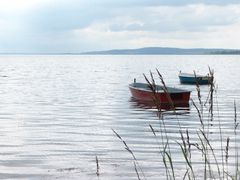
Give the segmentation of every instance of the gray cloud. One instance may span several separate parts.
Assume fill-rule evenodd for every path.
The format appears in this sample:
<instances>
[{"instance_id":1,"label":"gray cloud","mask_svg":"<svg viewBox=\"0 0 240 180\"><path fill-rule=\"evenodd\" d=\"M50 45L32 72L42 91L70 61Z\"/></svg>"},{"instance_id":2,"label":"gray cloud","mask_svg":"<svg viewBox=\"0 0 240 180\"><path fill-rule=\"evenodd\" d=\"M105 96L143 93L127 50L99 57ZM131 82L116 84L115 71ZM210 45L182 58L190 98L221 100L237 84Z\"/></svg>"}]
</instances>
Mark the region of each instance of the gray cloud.
<instances>
[{"instance_id":1,"label":"gray cloud","mask_svg":"<svg viewBox=\"0 0 240 180\"><path fill-rule=\"evenodd\" d=\"M212 7L206 7L201 15L196 13L197 9L190 6L182 6L178 7L174 6L149 6L155 3L160 4L165 1L156 2L151 0L148 4L146 1L140 1L140 4L146 3L148 6L137 6L139 3L134 6L127 6L127 2L124 1L116 3L114 7L112 2L112 1L105 0L106 4L97 2L87 3L81 3L71 4L71 2L54 5L53 4L46 6L40 8L30 14L27 14L24 20L25 26L37 32L45 31L56 32L66 31L83 28L87 27L94 23L110 22L109 28L113 31L120 31L124 30L131 31L137 30L160 31L168 31L185 30L194 31L196 30L201 31L206 30L209 26L226 25L234 23L238 21L239 13L230 12L228 8L226 11L224 6ZM125 20L121 21L121 18L126 16L134 19L138 22L125 22ZM175 6L177 1L170 1L169 4L173 3ZM220 0L218 3L225 3ZM184 0L180 2L184 4ZM113 6L112 9L108 6ZM206 3L209 1L203 1ZM131 1L132 4L134 1Z\"/></svg>"},{"instance_id":2,"label":"gray cloud","mask_svg":"<svg viewBox=\"0 0 240 180\"><path fill-rule=\"evenodd\" d=\"M177 7L159 6L159 7L139 9L135 9L135 11L131 11L128 13L129 19L123 18L122 19L118 17L109 21L109 26L110 30L115 31L157 31L161 32L178 31L190 31L188 32L196 31L201 32L208 31L210 28L218 26L227 26L239 22L240 13L240 9L234 10L235 6L229 6L225 7L219 6L208 6L199 4L201 5L192 5Z\"/></svg>"},{"instance_id":3,"label":"gray cloud","mask_svg":"<svg viewBox=\"0 0 240 180\"><path fill-rule=\"evenodd\" d=\"M132 33L141 32L145 35L151 33L159 33L180 32L182 31L190 33L199 32L203 34L212 30L212 28L221 27L227 27L240 22L239 18L240 13L238 1L234 0L227 1L219 0L207 0L203 1L191 0L134 0L129 1L125 0L118 1L106 0L101 1L97 0L57 0L49 0L49 2L20 13L4 13L0 11L0 23L1 27L0 38L0 51L12 50L17 51L47 51L72 51L93 50L101 46L101 36L106 38L110 37L111 41L116 41L115 45L118 45L119 39L115 38L115 34L120 36L125 40L120 42L123 44L129 44L128 40L133 41L143 35L132 36ZM82 32L86 29L92 33L93 38ZM82 33L76 36L75 31ZM230 4L236 4L236 9L234 9L235 6ZM180 38L184 38L185 34Z\"/></svg>"}]
</instances>

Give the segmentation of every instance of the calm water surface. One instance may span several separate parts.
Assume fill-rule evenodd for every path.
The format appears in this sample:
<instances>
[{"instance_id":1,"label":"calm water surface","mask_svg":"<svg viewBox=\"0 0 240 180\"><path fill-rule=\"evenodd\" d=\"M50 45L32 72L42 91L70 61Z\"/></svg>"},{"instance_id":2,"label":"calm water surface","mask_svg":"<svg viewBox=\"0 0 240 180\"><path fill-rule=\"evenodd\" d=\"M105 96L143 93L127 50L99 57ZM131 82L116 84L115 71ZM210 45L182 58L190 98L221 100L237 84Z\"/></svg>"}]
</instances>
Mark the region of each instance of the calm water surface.
<instances>
[{"instance_id":1,"label":"calm water surface","mask_svg":"<svg viewBox=\"0 0 240 180\"><path fill-rule=\"evenodd\" d=\"M135 78L140 82L145 82L142 73L148 74L150 69L154 72L157 67L168 85L192 90L192 99L197 100L195 86L185 85L180 84L177 76L179 71L190 72L194 70L202 75L208 72L208 66L214 69L217 83L217 106L214 108L218 110L217 118L223 125L223 134L232 138L233 116L234 118L233 103L236 99L237 109L239 113L240 101L240 56L234 56L0 56L0 179L97 179L95 157L98 156L100 167L100 178L113 180L128 179L137 179L131 155L124 149L124 145L114 134L112 129L118 132L134 152L142 169L148 179L159 179L165 177L165 172L161 157L159 153L158 144L149 127L150 123L157 131L159 127L159 121L154 110L146 108L131 100L128 84ZM167 130L172 141L172 153L175 158L177 177L181 180L186 167L182 163L181 152L175 141L179 139L179 121L183 129L188 128L195 141L197 136L192 133L201 128L195 108L190 104L189 110L180 111L182 114L176 116L169 112L164 116ZM218 128L213 126L211 130L215 141L215 149L220 147L217 134ZM207 96L208 86L201 86L203 98ZM196 158L196 166L200 160Z\"/></svg>"}]
</instances>

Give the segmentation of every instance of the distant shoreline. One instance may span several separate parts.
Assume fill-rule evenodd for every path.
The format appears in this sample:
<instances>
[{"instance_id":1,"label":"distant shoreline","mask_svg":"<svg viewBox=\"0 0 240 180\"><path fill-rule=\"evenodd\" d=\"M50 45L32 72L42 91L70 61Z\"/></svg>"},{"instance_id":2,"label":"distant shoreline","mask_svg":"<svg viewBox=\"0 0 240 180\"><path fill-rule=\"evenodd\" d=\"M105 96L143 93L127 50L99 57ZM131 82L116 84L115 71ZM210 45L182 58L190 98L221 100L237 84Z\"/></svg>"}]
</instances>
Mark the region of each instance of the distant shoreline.
<instances>
[{"instance_id":1,"label":"distant shoreline","mask_svg":"<svg viewBox=\"0 0 240 180\"><path fill-rule=\"evenodd\" d=\"M160 47L144 47L146 48L130 49L115 49L103 51L92 51L86 52L66 53L4 53L0 53L0 55L240 55L240 49L220 49L214 48L210 49L200 48L192 48L190 49L180 48Z\"/></svg>"},{"instance_id":2,"label":"distant shoreline","mask_svg":"<svg viewBox=\"0 0 240 180\"><path fill-rule=\"evenodd\" d=\"M20 54L1 54L0 52L0 56L35 56L33 55L40 56L229 56L227 55L235 56L239 56L240 54L90 54L72 53L54 53L44 54L38 53L30 54L32 53Z\"/></svg>"},{"instance_id":3,"label":"distant shoreline","mask_svg":"<svg viewBox=\"0 0 240 180\"><path fill-rule=\"evenodd\" d=\"M81 54L90 55L240 55L240 50L238 49L218 49L214 48L210 49L200 48L193 48L189 49L181 48L161 47L144 47L146 48L130 49L117 49L102 51L97 51L85 52Z\"/></svg>"}]
</instances>

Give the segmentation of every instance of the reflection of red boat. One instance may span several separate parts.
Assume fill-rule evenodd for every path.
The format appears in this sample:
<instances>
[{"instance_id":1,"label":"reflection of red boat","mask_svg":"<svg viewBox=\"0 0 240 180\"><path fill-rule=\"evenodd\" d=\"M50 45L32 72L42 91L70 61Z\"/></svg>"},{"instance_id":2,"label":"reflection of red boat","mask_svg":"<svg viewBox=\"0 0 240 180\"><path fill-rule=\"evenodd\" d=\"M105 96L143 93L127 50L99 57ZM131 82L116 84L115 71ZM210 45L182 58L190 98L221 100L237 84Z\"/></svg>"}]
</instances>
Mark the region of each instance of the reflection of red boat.
<instances>
[{"instance_id":1,"label":"reflection of red boat","mask_svg":"<svg viewBox=\"0 0 240 180\"><path fill-rule=\"evenodd\" d=\"M167 91L168 92L164 91L164 87L159 85L156 85L156 93L154 98L154 94L153 92L150 88L148 84L142 83L137 83L135 82L131 84L130 83L129 88L132 94L133 98L143 101L152 101L152 103L155 97L156 97L158 101L162 104L169 104L173 103L174 105L183 104L187 104L189 103L190 95L191 91L184 90L182 89L167 87Z\"/></svg>"},{"instance_id":2,"label":"reflection of red boat","mask_svg":"<svg viewBox=\"0 0 240 180\"><path fill-rule=\"evenodd\" d=\"M160 108L156 106L156 105L157 104L152 101L146 101L138 100L134 98L132 98L131 97L130 102L132 102L132 106L145 109L155 109ZM174 105L174 110L180 111L183 110L189 110L190 105L188 104L190 103L179 103ZM172 110L173 108L170 104L164 103L166 104L161 104L161 110Z\"/></svg>"}]
</instances>

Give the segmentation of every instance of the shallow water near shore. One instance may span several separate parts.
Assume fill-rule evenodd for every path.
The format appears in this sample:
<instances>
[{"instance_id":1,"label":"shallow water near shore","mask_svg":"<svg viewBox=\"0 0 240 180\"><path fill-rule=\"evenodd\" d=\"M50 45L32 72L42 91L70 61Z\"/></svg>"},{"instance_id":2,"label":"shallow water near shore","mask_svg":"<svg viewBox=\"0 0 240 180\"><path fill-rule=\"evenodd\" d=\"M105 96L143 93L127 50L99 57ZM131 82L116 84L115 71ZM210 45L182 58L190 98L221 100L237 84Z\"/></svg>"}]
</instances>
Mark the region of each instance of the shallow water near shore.
<instances>
[{"instance_id":1,"label":"shallow water near shore","mask_svg":"<svg viewBox=\"0 0 240 180\"><path fill-rule=\"evenodd\" d=\"M158 179L165 176L165 171L159 151L158 144L149 126L150 123L157 131L159 127L159 121L154 109L148 108L132 100L128 85L135 77L138 82L145 82L143 74L149 75L149 70L153 71L157 80L156 67L161 72L167 85L192 91L191 97L197 102L196 86L190 85L180 85L178 77L179 71L192 73L194 69L199 74L208 74L208 66L214 69L217 88L217 96L215 102L216 119L221 121L223 135L233 139L234 108L233 103L235 99L237 106L237 112L239 112L240 102L240 56L128 56L79 56L35 55L21 56L15 55L13 56L0 56L0 173L0 178L15 179L97 179L95 156L99 158L100 172L100 178L113 180L136 179L136 175L131 155L124 149L124 145L113 133L112 129L119 133L134 153L147 179ZM164 117L167 130L172 141L172 153L175 158L175 169L180 180L183 175L185 166L182 162L181 151L175 141L179 139L179 121L182 128L188 128L193 141L197 138L195 131L200 128L200 123L195 109L191 103L189 108L181 110L177 116L167 111ZM211 129L212 138L215 139L214 148L220 148L218 128L213 125ZM208 85L201 86L203 100L208 96ZM201 159L198 156L194 157L196 167ZM234 154L230 154L230 159L234 159ZM213 124L219 123L214 120Z\"/></svg>"}]
</instances>

